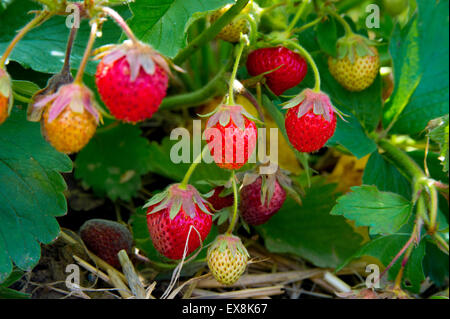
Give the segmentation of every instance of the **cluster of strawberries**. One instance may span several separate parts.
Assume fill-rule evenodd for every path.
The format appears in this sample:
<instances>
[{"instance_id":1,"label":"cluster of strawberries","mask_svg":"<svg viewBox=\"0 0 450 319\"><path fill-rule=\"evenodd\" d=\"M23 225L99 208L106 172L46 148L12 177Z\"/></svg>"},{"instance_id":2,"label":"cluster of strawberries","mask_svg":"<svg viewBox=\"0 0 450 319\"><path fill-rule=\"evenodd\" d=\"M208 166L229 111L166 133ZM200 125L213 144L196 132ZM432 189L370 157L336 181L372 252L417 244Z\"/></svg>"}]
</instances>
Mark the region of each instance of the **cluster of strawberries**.
<instances>
[{"instance_id":1,"label":"cluster of strawberries","mask_svg":"<svg viewBox=\"0 0 450 319\"><path fill-rule=\"evenodd\" d=\"M134 123L149 119L158 109L167 91L170 73L169 61L148 45L132 39L111 47L97 56L101 60L97 68L96 83L101 99L114 117L124 122ZM165 257L176 260L184 258L201 246L213 226L212 213L237 203L238 199L231 195L221 196L225 188L217 187L209 198L204 197L191 185L177 182L152 198L146 203L148 228L155 248ZM43 135L59 151L70 154L81 150L92 137L101 118L92 92L80 81L60 84L52 93L33 98L32 112L41 120ZM205 133L211 154L218 166L230 170L239 169L246 163L256 147L257 128L254 119L239 105L227 102L218 106L208 120ZM286 104L285 127L291 145L300 152L314 152L322 148L334 133L337 121L336 116L337 111L332 105L328 96L318 88L304 90ZM278 96L301 83L307 73L308 67L304 56L282 45L257 48L248 55L246 65L249 74L255 77L259 76L272 93ZM338 57L329 57L329 71L342 86L351 91L361 91L371 85L378 73L379 65L378 52L367 39L359 35L350 34L338 41ZM279 172L271 175L250 174L248 178L244 178L240 192L239 211L244 221L251 225L259 225L268 221L282 206L286 198L286 189L290 187L285 176ZM234 283L246 269L249 254L239 238L228 233L218 236L208 251L208 264L215 278L220 282L228 285ZM6 119L12 105L11 80L6 72L0 67L0 124ZM250 29L245 21L240 18L223 29L218 37L231 42L238 42L242 33L248 33ZM88 229L99 229L92 225L83 229L83 235L88 242L98 242ZM213 129L220 134L221 150L211 147L214 138ZM115 255L105 257L113 264L119 266ZM227 10L221 10L214 14L214 20ZM235 145L238 138L242 137L243 144ZM128 251L130 238L123 245Z\"/></svg>"}]
</instances>

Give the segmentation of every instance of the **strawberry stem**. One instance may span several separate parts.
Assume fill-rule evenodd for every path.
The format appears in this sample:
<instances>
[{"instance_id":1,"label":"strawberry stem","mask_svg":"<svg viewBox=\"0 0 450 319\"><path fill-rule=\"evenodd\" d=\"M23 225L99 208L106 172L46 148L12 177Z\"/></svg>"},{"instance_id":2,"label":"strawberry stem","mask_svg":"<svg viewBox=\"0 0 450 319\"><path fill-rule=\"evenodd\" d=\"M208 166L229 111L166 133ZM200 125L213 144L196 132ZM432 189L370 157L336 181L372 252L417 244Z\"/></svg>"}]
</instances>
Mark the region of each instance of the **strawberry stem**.
<instances>
[{"instance_id":1,"label":"strawberry stem","mask_svg":"<svg viewBox=\"0 0 450 319\"><path fill-rule=\"evenodd\" d=\"M227 232L226 230L226 234L230 235L232 232L236 223L237 218L238 198L237 187L235 175L235 171L233 170L230 177L232 181L233 193L234 198L233 209L233 214L232 219L229 226Z\"/></svg>"},{"instance_id":2,"label":"strawberry stem","mask_svg":"<svg viewBox=\"0 0 450 319\"><path fill-rule=\"evenodd\" d=\"M102 11L111 17L122 29L128 37L133 43L137 44L140 42L139 41L134 34L123 18L114 10L108 7L102 7Z\"/></svg>"},{"instance_id":3,"label":"strawberry stem","mask_svg":"<svg viewBox=\"0 0 450 319\"><path fill-rule=\"evenodd\" d=\"M190 166L183 179L179 186L179 188L184 190L188 184L190 178L198 164L201 162L201 159L205 153L209 146L205 145L201 153L199 153Z\"/></svg>"},{"instance_id":4,"label":"strawberry stem","mask_svg":"<svg viewBox=\"0 0 450 319\"><path fill-rule=\"evenodd\" d=\"M322 22L321 21L323 17L321 16L306 24L301 26L302 27L292 29L291 33L293 34L296 33L300 33L313 26L320 22Z\"/></svg>"},{"instance_id":5,"label":"strawberry stem","mask_svg":"<svg viewBox=\"0 0 450 319\"><path fill-rule=\"evenodd\" d=\"M91 26L91 30L87 45L85 50L84 55L77 73L75 78L74 83L82 84L82 78L89 58L91 54L92 48L95 41L98 26L97 21L94 21Z\"/></svg>"},{"instance_id":6,"label":"strawberry stem","mask_svg":"<svg viewBox=\"0 0 450 319\"><path fill-rule=\"evenodd\" d=\"M231 76L229 82L229 91L228 96L226 102L227 105L235 105L233 86L236 76L240 61L240 59L242 55L244 47L248 44L248 40L247 36L243 36L241 32L241 40L239 44L235 62L233 68Z\"/></svg>"},{"instance_id":7,"label":"strawberry stem","mask_svg":"<svg viewBox=\"0 0 450 319\"><path fill-rule=\"evenodd\" d=\"M328 14L329 13L337 19L340 24L344 27L345 33L347 37L350 36L354 35L354 34L350 26L346 20L334 11L332 10L327 10Z\"/></svg>"},{"instance_id":8,"label":"strawberry stem","mask_svg":"<svg viewBox=\"0 0 450 319\"><path fill-rule=\"evenodd\" d=\"M247 4L250 0L239 0L216 21L206 30L188 44L188 46L183 49L177 54L173 60L173 64L180 65L185 61L197 50L209 41L213 40L220 31L236 17Z\"/></svg>"},{"instance_id":9,"label":"strawberry stem","mask_svg":"<svg viewBox=\"0 0 450 319\"><path fill-rule=\"evenodd\" d=\"M227 70L231 65L231 58L215 76L212 80L209 81L207 85L195 91L176 95L165 98L160 106L160 109L173 109L183 107L189 107L202 104L213 97L220 94L220 95L225 93L227 88L224 82L224 75Z\"/></svg>"},{"instance_id":10,"label":"strawberry stem","mask_svg":"<svg viewBox=\"0 0 450 319\"><path fill-rule=\"evenodd\" d=\"M6 49L0 60L0 68L3 68L7 59L11 53L17 43L33 28L39 24L50 18L54 14L44 10L40 14L35 16L28 24L23 27L10 43Z\"/></svg>"},{"instance_id":11,"label":"strawberry stem","mask_svg":"<svg viewBox=\"0 0 450 319\"><path fill-rule=\"evenodd\" d=\"M297 10L296 14L291 22L285 32L288 38L292 35L292 31L297 23L298 21L301 17L308 2L309 1L305 0L300 4L298 11Z\"/></svg>"},{"instance_id":12,"label":"strawberry stem","mask_svg":"<svg viewBox=\"0 0 450 319\"><path fill-rule=\"evenodd\" d=\"M70 31L69 38L66 46L66 50L64 62L61 73L70 73L70 61L73 44L77 34L78 28L74 27L72 27Z\"/></svg>"},{"instance_id":13,"label":"strawberry stem","mask_svg":"<svg viewBox=\"0 0 450 319\"><path fill-rule=\"evenodd\" d=\"M320 92L320 88L321 84L320 75L319 71L315 62L307 50L305 49L299 44L291 40L284 40L285 43L289 44L298 50L305 58L307 60L313 71L315 79L315 85L313 89L313 91L318 92Z\"/></svg>"}]
</instances>

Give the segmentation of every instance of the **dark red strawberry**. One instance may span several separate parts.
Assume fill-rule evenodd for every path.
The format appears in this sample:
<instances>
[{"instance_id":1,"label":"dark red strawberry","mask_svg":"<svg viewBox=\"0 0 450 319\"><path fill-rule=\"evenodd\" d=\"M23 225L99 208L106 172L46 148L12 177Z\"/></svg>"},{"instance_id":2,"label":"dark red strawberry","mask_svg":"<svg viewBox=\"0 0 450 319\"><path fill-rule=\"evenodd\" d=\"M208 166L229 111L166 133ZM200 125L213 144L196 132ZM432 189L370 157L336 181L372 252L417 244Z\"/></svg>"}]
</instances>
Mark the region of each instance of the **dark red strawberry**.
<instances>
[{"instance_id":1,"label":"dark red strawberry","mask_svg":"<svg viewBox=\"0 0 450 319\"><path fill-rule=\"evenodd\" d=\"M296 86L303 80L307 72L307 61L298 54L282 46L257 49L249 54L246 63L248 72L250 75L255 76L276 69L276 70L265 75L266 83L275 95L280 95L286 90Z\"/></svg>"},{"instance_id":2,"label":"dark red strawberry","mask_svg":"<svg viewBox=\"0 0 450 319\"><path fill-rule=\"evenodd\" d=\"M117 268L121 266L117 255L119 251L123 249L129 254L131 251L133 240L130 231L123 225L117 222L101 219L92 219L85 222L80 229L80 235L87 248L102 259L111 265Z\"/></svg>"},{"instance_id":3,"label":"dark red strawberry","mask_svg":"<svg viewBox=\"0 0 450 319\"><path fill-rule=\"evenodd\" d=\"M245 222L251 225L258 225L266 223L275 213L277 213L282 206L286 198L286 192L280 185L273 174L272 175L259 177L250 184L243 186L240 192L241 199L239 208L240 208L241 215ZM263 190L263 178L266 187L266 191Z\"/></svg>"},{"instance_id":4,"label":"dark red strawberry","mask_svg":"<svg viewBox=\"0 0 450 319\"><path fill-rule=\"evenodd\" d=\"M318 150L323 147L328 140L333 136L336 126L336 114L337 110L333 107L328 96L321 92L316 92L310 89L306 89L292 100L288 102L285 108L289 108L285 116L285 128L290 142L299 152L313 152Z\"/></svg>"},{"instance_id":5,"label":"dark red strawberry","mask_svg":"<svg viewBox=\"0 0 450 319\"><path fill-rule=\"evenodd\" d=\"M219 186L215 188L214 189L214 193L208 198L208 202L213 206L216 211L220 210L226 207L229 207L233 205L234 201L233 193L225 196L220 195L225 188L224 186Z\"/></svg>"},{"instance_id":6,"label":"dark red strawberry","mask_svg":"<svg viewBox=\"0 0 450 319\"><path fill-rule=\"evenodd\" d=\"M168 258L176 260L183 258L186 243L188 240L186 256L195 251L206 238L211 230L212 222L212 217L206 201L193 186L187 185L185 189L180 188L180 184L175 184L168 187L165 191L154 196L144 207L148 207L147 214L147 223L149 231L153 244L157 251Z\"/></svg>"},{"instance_id":7,"label":"dark red strawberry","mask_svg":"<svg viewBox=\"0 0 450 319\"><path fill-rule=\"evenodd\" d=\"M232 106L223 104L218 107L215 112L208 120L204 134L213 159L219 167L226 169L239 169L246 163L256 147L257 135L257 128L254 122L248 118L252 116L247 113L241 105L234 105Z\"/></svg>"},{"instance_id":8,"label":"dark red strawberry","mask_svg":"<svg viewBox=\"0 0 450 319\"><path fill-rule=\"evenodd\" d=\"M103 57L97 68L96 79L96 83L100 95L104 103L115 117L125 122L130 122L135 123L152 117L153 113L157 111L163 99L166 95L166 91L168 86L168 75L170 71L167 63L163 57L150 47L144 44L138 44L126 41L125 43L101 54L98 58Z\"/></svg>"}]
</instances>

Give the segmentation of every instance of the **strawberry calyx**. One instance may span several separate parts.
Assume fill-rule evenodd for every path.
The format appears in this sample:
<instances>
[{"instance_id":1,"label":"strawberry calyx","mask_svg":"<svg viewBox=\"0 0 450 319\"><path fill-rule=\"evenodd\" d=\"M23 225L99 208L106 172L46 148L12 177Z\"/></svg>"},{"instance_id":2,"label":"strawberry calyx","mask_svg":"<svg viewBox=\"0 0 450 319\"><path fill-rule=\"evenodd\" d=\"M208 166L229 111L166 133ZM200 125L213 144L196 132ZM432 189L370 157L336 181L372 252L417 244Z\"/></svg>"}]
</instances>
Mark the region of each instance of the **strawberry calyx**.
<instances>
[{"instance_id":1,"label":"strawberry calyx","mask_svg":"<svg viewBox=\"0 0 450 319\"><path fill-rule=\"evenodd\" d=\"M245 130L245 121L244 116L250 120L256 122L260 121L254 117L246 111L242 105L232 105L220 104L213 112L203 115L199 115L202 117L209 117L209 118L206 124L206 128L210 128L218 123L224 127L232 120L235 125L243 131Z\"/></svg>"},{"instance_id":2,"label":"strawberry calyx","mask_svg":"<svg viewBox=\"0 0 450 319\"><path fill-rule=\"evenodd\" d=\"M12 82L8 73L2 68L0 68L0 96L2 96L7 99L8 111L8 115L9 115L13 106Z\"/></svg>"},{"instance_id":3,"label":"strawberry calyx","mask_svg":"<svg viewBox=\"0 0 450 319\"><path fill-rule=\"evenodd\" d=\"M212 215L210 211L207 207L209 204L197 190L194 186L188 184L185 188L181 188L179 183L168 186L164 191L153 196L142 208L147 208L151 206L154 206L152 210L147 213L149 214L153 214L165 209L169 209L169 215L171 219L175 218L182 208L188 216L192 218L196 218L196 206L202 211L207 214Z\"/></svg>"},{"instance_id":4,"label":"strawberry calyx","mask_svg":"<svg viewBox=\"0 0 450 319\"><path fill-rule=\"evenodd\" d=\"M27 113L27 120L34 122L40 122L44 108L35 108L34 105L36 102L54 93L62 86L73 82L73 78L69 70L70 69L66 69L61 72L56 74L49 79L46 87L42 89L37 91L31 98L31 100L28 106Z\"/></svg>"},{"instance_id":5,"label":"strawberry calyx","mask_svg":"<svg viewBox=\"0 0 450 319\"><path fill-rule=\"evenodd\" d=\"M155 64L161 67L168 75L172 75L171 71L169 66L170 62L149 45L139 42L129 40L125 40L122 44L116 45L108 45L98 50L99 52L95 57L95 59L101 59L105 65L113 64L116 61L124 57L126 58L130 68L130 81L134 82L137 78L141 69L149 75L153 75L156 69ZM181 72L183 70L173 65L172 66Z\"/></svg>"},{"instance_id":6,"label":"strawberry calyx","mask_svg":"<svg viewBox=\"0 0 450 319\"><path fill-rule=\"evenodd\" d=\"M376 51L373 50L373 46L377 45L378 43L365 37L361 35L355 34L350 34L340 38L337 42L337 57L339 60L347 57L353 65L357 56L361 57L368 56L372 56L376 55Z\"/></svg>"},{"instance_id":7,"label":"strawberry calyx","mask_svg":"<svg viewBox=\"0 0 450 319\"><path fill-rule=\"evenodd\" d=\"M221 252L225 252L225 250L229 249L233 257L239 252L241 254L250 257L248 252L242 242L240 238L231 234L221 234L223 235L218 235L214 241L211 245L208 251L209 252L216 250L216 249Z\"/></svg>"},{"instance_id":8,"label":"strawberry calyx","mask_svg":"<svg viewBox=\"0 0 450 319\"><path fill-rule=\"evenodd\" d=\"M66 107L70 107L74 113L82 113L86 110L88 112L95 118L97 125L101 119L101 116L97 110L97 104L94 98L92 91L82 84L73 83L71 84L67 84L60 87L57 92L44 97L32 105L33 110L31 112L42 113L47 104L53 101L49 112L48 123L50 123L54 120L64 111Z\"/></svg>"},{"instance_id":9,"label":"strawberry calyx","mask_svg":"<svg viewBox=\"0 0 450 319\"><path fill-rule=\"evenodd\" d=\"M311 110L317 115L322 115L325 120L329 122L332 120L330 116L332 112L337 113L343 120L343 113L333 106L328 95L322 92L321 91L317 92L311 89L306 89L292 99L287 102L282 104L284 106L283 109L287 109L292 108L298 106L298 111L297 115L299 119L300 118Z\"/></svg>"},{"instance_id":10,"label":"strawberry calyx","mask_svg":"<svg viewBox=\"0 0 450 319\"><path fill-rule=\"evenodd\" d=\"M273 173L269 174L265 174L259 173L261 166L268 166L269 162L264 164L260 164L255 166L253 170L237 174L238 179L242 179L242 187L244 187L252 184L259 178L261 178L261 196L260 200L262 204L267 207L269 206L275 191L276 186L276 182L297 202L301 205L302 201L297 191L292 186L292 181L289 177L290 172L282 169L278 166L277 170Z\"/></svg>"}]
</instances>

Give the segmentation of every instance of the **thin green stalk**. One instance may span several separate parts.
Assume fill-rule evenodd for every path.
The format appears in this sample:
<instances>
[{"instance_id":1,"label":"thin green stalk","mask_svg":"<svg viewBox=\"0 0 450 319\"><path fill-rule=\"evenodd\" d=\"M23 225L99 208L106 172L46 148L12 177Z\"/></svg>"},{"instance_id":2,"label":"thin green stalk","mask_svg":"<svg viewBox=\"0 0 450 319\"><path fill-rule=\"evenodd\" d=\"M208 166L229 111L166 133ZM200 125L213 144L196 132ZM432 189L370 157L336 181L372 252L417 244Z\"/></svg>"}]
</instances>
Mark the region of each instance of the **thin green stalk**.
<instances>
[{"instance_id":1,"label":"thin green stalk","mask_svg":"<svg viewBox=\"0 0 450 319\"><path fill-rule=\"evenodd\" d=\"M232 219L229 226L227 232L226 230L226 234L231 234L233 230L237 220L238 200L237 183L236 185L235 171L233 170L231 174L232 183L234 200L233 207L233 214Z\"/></svg>"},{"instance_id":2,"label":"thin green stalk","mask_svg":"<svg viewBox=\"0 0 450 319\"><path fill-rule=\"evenodd\" d=\"M350 36L354 34L350 26L346 20L334 11L332 10L327 10L328 14L329 13L337 19L338 21L344 28L346 36Z\"/></svg>"},{"instance_id":3,"label":"thin green stalk","mask_svg":"<svg viewBox=\"0 0 450 319\"><path fill-rule=\"evenodd\" d=\"M216 35L228 24L236 17L247 4L250 0L238 0L235 5L234 5L226 12L214 23L206 30L201 34L194 39L189 45L179 52L173 61L176 65L181 65L194 52L208 42L215 38Z\"/></svg>"},{"instance_id":4,"label":"thin green stalk","mask_svg":"<svg viewBox=\"0 0 450 319\"><path fill-rule=\"evenodd\" d=\"M199 105L220 93L223 93L220 88L220 84L222 83L224 74L230 65L231 59L230 62L225 65L207 85L200 89L192 92L177 95L168 97L164 99L159 109L168 109L166 110L175 109L184 106L184 107L189 106Z\"/></svg>"},{"instance_id":5,"label":"thin green stalk","mask_svg":"<svg viewBox=\"0 0 450 319\"><path fill-rule=\"evenodd\" d=\"M304 0L301 4L293 19L286 30L286 34L291 35L292 31L297 23L298 21L301 17L308 2L307 0Z\"/></svg>"},{"instance_id":6,"label":"thin green stalk","mask_svg":"<svg viewBox=\"0 0 450 319\"><path fill-rule=\"evenodd\" d=\"M318 68L315 62L312 57L306 49L305 49L299 44L295 42L290 40L286 40L285 42L296 48L306 59L311 67L313 71L315 79L315 85L313 89L315 92L319 92L321 84L320 75Z\"/></svg>"},{"instance_id":7,"label":"thin green stalk","mask_svg":"<svg viewBox=\"0 0 450 319\"><path fill-rule=\"evenodd\" d=\"M114 10L108 7L102 7L102 11L111 17L122 29L130 40L135 43L139 43L139 41L134 34L123 18Z\"/></svg>"},{"instance_id":8,"label":"thin green stalk","mask_svg":"<svg viewBox=\"0 0 450 319\"><path fill-rule=\"evenodd\" d=\"M291 31L293 34L296 33L300 33L313 26L320 22L322 19L322 17L319 17L314 20L298 28L296 28Z\"/></svg>"},{"instance_id":9,"label":"thin green stalk","mask_svg":"<svg viewBox=\"0 0 450 319\"><path fill-rule=\"evenodd\" d=\"M244 40L241 37L241 41L239 44L237 55L235 59L235 62L233 68L232 73L229 80L229 85L228 89L229 91L226 103L228 105L235 105L234 94L233 88L234 86L234 82L236 78L236 76L240 61L240 59L242 55L245 44L246 44Z\"/></svg>"},{"instance_id":10,"label":"thin green stalk","mask_svg":"<svg viewBox=\"0 0 450 319\"><path fill-rule=\"evenodd\" d=\"M15 46L29 31L41 23L50 18L53 14L47 11L42 11L42 12L34 17L28 24L24 26L9 44L2 56L1 55L0 62L0 68L4 68L5 63Z\"/></svg>"},{"instance_id":11,"label":"thin green stalk","mask_svg":"<svg viewBox=\"0 0 450 319\"><path fill-rule=\"evenodd\" d=\"M205 145L201 153L197 155L197 156L193 162L190 166L183 179L179 187L181 189L186 189L186 187L188 183L190 178L198 164L201 162L201 159L205 153L209 146Z\"/></svg>"},{"instance_id":12,"label":"thin green stalk","mask_svg":"<svg viewBox=\"0 0 450 319\"><path fill-rule=\"evenodd\" d=\"M97 31L98 25L96 21L94 21L91 26L91 32L86 47L83 58L81 62L76 76L74 80L74 84L75 83L81 84L84 72L85 69L90 56L91 56L91 51L97 35Z\"/></svg>"}]
</instances>

